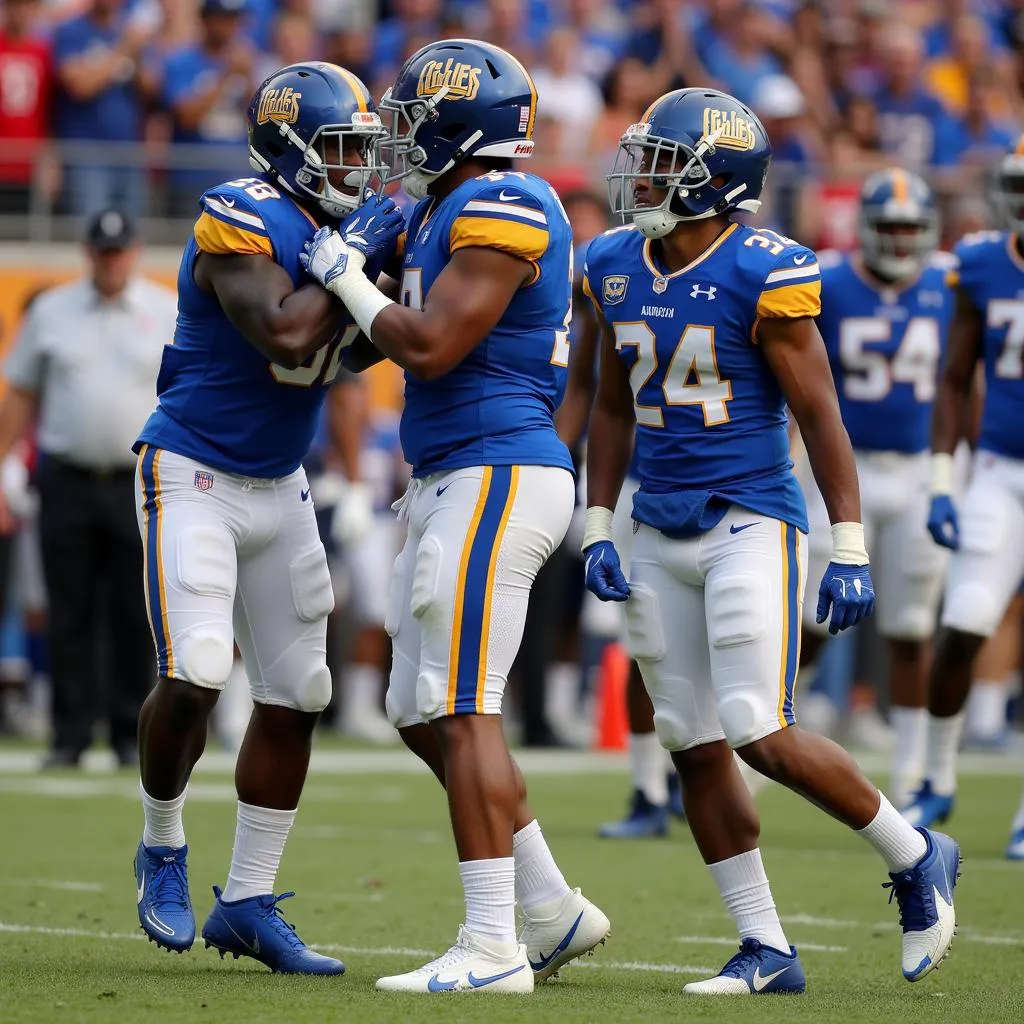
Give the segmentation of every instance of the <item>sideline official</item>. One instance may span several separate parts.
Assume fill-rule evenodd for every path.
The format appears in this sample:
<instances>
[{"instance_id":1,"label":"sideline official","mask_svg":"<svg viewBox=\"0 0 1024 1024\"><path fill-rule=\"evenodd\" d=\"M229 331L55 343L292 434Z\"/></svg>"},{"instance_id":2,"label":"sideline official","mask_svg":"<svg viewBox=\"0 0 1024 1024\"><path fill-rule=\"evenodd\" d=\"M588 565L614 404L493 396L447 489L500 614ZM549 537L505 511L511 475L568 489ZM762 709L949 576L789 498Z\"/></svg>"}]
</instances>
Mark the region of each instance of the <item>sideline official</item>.
<instances>
[{"instance_id":1,"label":"sideline official","mask_svg":"<svg viewBox=\"0 0 1024 1024\"><path fill-rule=\"evenodd\" d=\"M136 274L141 251L132 222L112 208L96 215L89 224L85 242L88 274L42 294L32 305L3 370L11 387L0 409L0 458L35 420L40 453L37 483L40 506L40 541L48 597L53 735L47 766L75 765L91 743L95 719L106 718L110 742L121 764L135 763L137 712L155 677L155 660L143 589L143 553L136 518L133 482L136 460L131 447L153 406L162 348L172 338L177 302L173 292ZM100 664L107 669L105 709L98 706Z\"/></svg>"}]
</instances>

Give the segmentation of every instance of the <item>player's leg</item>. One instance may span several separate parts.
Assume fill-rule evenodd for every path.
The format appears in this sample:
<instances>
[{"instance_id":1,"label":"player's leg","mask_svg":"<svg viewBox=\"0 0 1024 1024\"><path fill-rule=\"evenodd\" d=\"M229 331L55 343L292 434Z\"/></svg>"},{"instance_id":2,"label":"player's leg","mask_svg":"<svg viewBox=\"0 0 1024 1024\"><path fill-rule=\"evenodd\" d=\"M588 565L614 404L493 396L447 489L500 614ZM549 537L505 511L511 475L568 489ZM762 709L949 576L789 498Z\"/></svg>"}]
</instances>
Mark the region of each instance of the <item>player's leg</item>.
<instances>
[{"instance_id":1,"label":"player's leg","mask_svg":"<svg viewBox=\"0 0 1024 1024\"><path fill-rule=\"evenodd\" d=\"M1007 859L1018 861L1024 861L1024 792L1022 792L1020 803L1011 825L1011 833L1005 854Z\"/></svg>"},{"instance_id":2,"label":"player's leg","mask_svg":"<svg viewBox=\"0 0 1024 1024\"><path fill-rule=\"evenodd\" d=\"M245 489L245 512L249 530L238 548L238 573L234 612L235 634L255 705L236 761L235 782L238 797L234 846L224 891L214 886L215 904L201 931L207 945L224 952L253 957L280 973L336 975L345 971L341 961L310 951L280 914L280 896L274 896L276 876L306 778L314 728L331 695L331 679L326 659L327 619L335 601L326 554L321 543L303 469L279 481L254 481Z\"/></svg>"},{"instance_id":3,"label":"player's leg","mask_svg":"<svg viewBox=\"0 0 1024 1024\"><path fill-rule=\"evenodd\" d=\"M525 785L505 745L500 716L505 681L521 639L530 590L539 568L563 537L572 510L572 481L563 471L538 467L488 467L457 471L419 486L411 508L410 537L396 567L396 597L389 629L395 638L395 655L387 702L389 717L399 727L407 744L431 766L446 788L466 900L466 923L455 946L444 957L408 974L379 980L379 989L414 991L472 987L468 974L496 979L480 990L531 991L534 981L526 951L515 938L514 904L518 896L526 916L542 910L544 926L561 925L560 907L579 902L575 917L586 915L573 935L567 925L558 937L570 939L562 949L552 946L538 968L552 974L573 942L600 916L604 927L589 949L607 933L607 918L567 887L525 802ZM406 640L415 633L409 617L417 621L422 648L416 665ZM436 750L416 723L429 720ZM436 982L440 968L452 981Z\"/></svg>"},{"instance_id":4,"label":"player's leg","mask_svg":"<svg viewBox=\"0 0 1024 1024\"><path fill-rule=\"evenodd\" d=\"M875 617L879 634L887 640L890 657L890 716L896 739L889 796L897 808L905 808L923 779L927 722L927 675L944 575L948 561L947 552L934 543L924 526L927 518L927 461L907 459L900 474L888 474L884 481L893 497L902 490L906 500L905 507L876 524L870 553L878 597Z\"/></svg>"},{"instance_id":5,"label":"player's leg","mask_svg":"<svg viewBox=\"0 0 1024 1024\"><path fill-rule=\"evenodd\" d=\"M928 718L924 784L904 812L910 822L924 826L946 819L952 811L955 795L957 754L963 726L963 709L969 694L975 660L986 639L995 632L1024 575L1024 507L1003 478L1003 463L984 453L963 503L959 548L950 559L941 624L928 681Z\"/></svg>"},{"instance_id":6,"label":"player's leg","mask_svg":"<svg viewBox=\"0 0 1024 1024\"><path fill-rule=\"evenodd\" d=\"M1019 678L1024 631L1022 627L1022 614L1024 610L1024 595L1020 591L1012 600L999 626L980 651L975 662L971 690L965 710L965 739L968 744L985 747L1000 747L1007 739L1007 707L1010 694Z\"/></svg>"},{"instance_id":7,"label":"player's leg","mask_svg":"<svg viewBox=\"0 0 1024 1024\"><path fill-rule=\"evenodd\" d=\"M631 597L626 606L630 652L638 661L654 707L657 736L671 754L682 781L682 795L690 830L741 936L741 950L715 978L685 986L685 991L696 994L750 994L761 991L759 979L779 974L763 988L767 991L803 991L803 971L782 930L758 849L759 823L757 812L730 748L724 741L711 685L703 586L696 564L701 541L672 541L646 526L639 527L631 570Z\"/></svg>"},{"instance_id":8,"label":"player's leg","mask_svg":"<svg viewBox=\"0 0 1024 1024\"><path fill-rule=\"evenodd\" d=\"M947 953L954 929L952 894L959 858L958 844L944 835L913 829L861 772L849 754L830 740L796 727L793 703L804 580L803 565L806 540L793 526L761 517L756 526L733 538L728 529L736 510L706 536L706 606L713 681L721 724L728 742L751 767L800 794L852 828L876 848L886 861L900 907L904 930L903 971L909 981L923 977ZM937 888L941 898L932 899L932 889ZM751 516L739 509L745 523Z\"/></svg>"},{"instance_id":9,"label":"player's leg","mask_svg":"<svg viewBox=\"0 0 1024 1024\"><path fill-rule=\"evenodd\" d=\"M140 455L136 486L137 509L144 550L144 577L146 604L156 646L158 682L144 702L139 717L138 734L142 800L146 824L135 862L140 922L149 937L159 945L180 951L191 947L196 932L186 876L187 846L182 820L188 778L206 743L207 720L230 671L232 659L231 613L236 575L231 486L225 477L214 490L196 491L196 462L146 446Z\"/></svg>"}]
</instances>

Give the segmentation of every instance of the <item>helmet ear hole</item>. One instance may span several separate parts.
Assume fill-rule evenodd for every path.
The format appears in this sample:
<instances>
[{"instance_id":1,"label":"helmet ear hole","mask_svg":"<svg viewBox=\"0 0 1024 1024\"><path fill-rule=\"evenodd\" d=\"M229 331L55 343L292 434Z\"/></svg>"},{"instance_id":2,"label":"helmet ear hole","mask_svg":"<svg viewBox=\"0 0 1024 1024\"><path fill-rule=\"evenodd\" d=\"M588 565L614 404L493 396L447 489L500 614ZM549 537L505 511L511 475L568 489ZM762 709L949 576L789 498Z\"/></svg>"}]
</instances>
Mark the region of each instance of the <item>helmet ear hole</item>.
<instances>
[{"instance_id":1,"label":"helmet ear hole","mask_svg":"<svg viewBox=\"0 0 1024 1024\"><path fill-rule=\"evenodd\" d=\"M438 131L439 136L448 141L452 141L465 132L465 125L456 123L445 126Z\"/></svg>"}]
</instances>

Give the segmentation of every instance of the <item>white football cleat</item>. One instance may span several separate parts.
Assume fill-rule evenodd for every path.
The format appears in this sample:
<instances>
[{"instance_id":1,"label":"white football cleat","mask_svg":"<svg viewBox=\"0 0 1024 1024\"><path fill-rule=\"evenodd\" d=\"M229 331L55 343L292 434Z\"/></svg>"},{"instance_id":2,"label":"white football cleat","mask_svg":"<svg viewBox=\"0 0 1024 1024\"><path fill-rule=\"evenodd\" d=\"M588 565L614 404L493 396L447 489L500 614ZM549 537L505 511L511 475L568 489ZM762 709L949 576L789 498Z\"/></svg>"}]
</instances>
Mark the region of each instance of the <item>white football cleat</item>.
<instances>
[{"instance_id":1,"label":"white football cleat","mask_svg":"<svg viewBox=\"0 0 1024 1024\"><path fill-rule=\"evenodd\" d=\"M374 987L379 991L433 993L477 991L501 994L528 994L534 990L534 978L527 958L526 947L514 942L504 943L482 937L469 931L463 924L460 928L456 944L440 957L409 973L379 979Z\"/></svg>"},{"instance_id":2,"label":"white football cleat","mask_svg":"<svg viewBox=\"0 0 1024 1024\"><path fill-rule=\"evenodd\" d=\"M596 946L604 943L610 934L610 921L603 912L583 896L578 888L563 897L523 910L523 925L519 941L526 947L529 964L536 982L543 982L572 960L593 951Z\"/></svg>"}]
</instances>

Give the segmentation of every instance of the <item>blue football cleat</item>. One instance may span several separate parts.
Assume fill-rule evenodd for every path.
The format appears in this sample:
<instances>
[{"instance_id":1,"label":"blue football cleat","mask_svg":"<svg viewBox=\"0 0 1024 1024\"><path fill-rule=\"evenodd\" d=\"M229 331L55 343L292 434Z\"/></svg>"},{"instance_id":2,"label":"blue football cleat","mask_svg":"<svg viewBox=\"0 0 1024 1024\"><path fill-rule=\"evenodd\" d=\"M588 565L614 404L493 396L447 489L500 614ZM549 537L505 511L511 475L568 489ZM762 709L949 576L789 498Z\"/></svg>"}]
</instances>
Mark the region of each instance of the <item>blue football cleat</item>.
<instances>
[{"instance_id":1,"label":"blue football cleat","mask_svg":"<svg viewBox=\"0 0 1024 1024\"><path fill-rule=\"evenodd\" d=\"M909 803L901 812L902 817L917 828L930 828L937 823L944 823L953 812L955 795L941 795L933 792L930 780L925 779Z\"/></svg>"},{"instance_id":2,"label":"blue football cleat","mask_svg":"<svg viewBox=\"0 0 1024 1024\"><path fill-rule=\"evenodd\" d=\"M1024 826L1013 832L1010 839L1005 852L1006 859L1020 861L1024 861Z\"/></svg>"},{"instance_id":3,"label":"blue football cleat","mask_svg":"<svg viewBox=\"0 0 1024 1024\"><path fill-rule=\"evenodd\" d=\"M659 806L651 803L638 788L634 791L629 812L625 818L619 821L604 824L599 827L598 836L605 838L633 838L662 837L667 836L669 805Z\"/></svg>"},{"instance_id":4,"label":"blue football cleat","mask_svg":"<svg viewBox=\"0 0 1024 1024\"><path fill-rule=\"evenodd\" d=\"M938 967L949 950L956 930L953 891L960 874L960 849L956 841L944 834L919 828L927 843L926 855L914 866L904 871L889 874L891 881L883 885L891 889L890 902L895 897L898 903L903 934L902 953L902 969L904 977L911 982L919 980Z\"/></svg>"},{"instance_id":5,"label":"blue football cleat","mask_svg":"<svg viewBox=\"0 0 1024 1024\"><path fill-rule=\"evenodd\" d=\"M686 815L683 802L681 780L677 771L673 770L668 776L669 809L671 814L681 821L686 821Z\"/></svg>"},{"instance_id":6,"label":"blue football cleat","mask_svg":"<svg viewBox=\"0 0 1024 1024\"><path fill-rule=\"evenodd\" d=\"M768 946L753 938L742 939L739 952L730 959L716 977L684 985L683 993L701 995L731 995L800 994L806 990L806 978L795 947L790 947L788 954Z\"/></svg>"},{"instance_id":7,"label":"blue football cleat","mask_svg":"<svg viewBox=\"0 0 1024 1024\"><path fill-rule=\"evenodd\" d=\"M136 877L139 923L151 941L168 950L182 953L191 947L195 938L195 920L190 900L187 877L187 846L177 848L163 847L147 847L140 842L133 863Z\"/></svg>"},{"instance_id":8,"label":"blue football cleat","mask_svg":"<svg viewBox=\"0 0 1024 1024\"><path fill-rule=\"evenodd\" d=\"M289 892L276 896L268 894L230 902L223 901L220 887L214 886L215 904L201 931L207 948L216 948L222 957L231 952L234 957L247 956L259 961L276 973L319 975L342 975L346 968L342 962L309 949L297 935L294 927L283 919L278 904L296 893Z\"/></svg>"}]
</instances>

